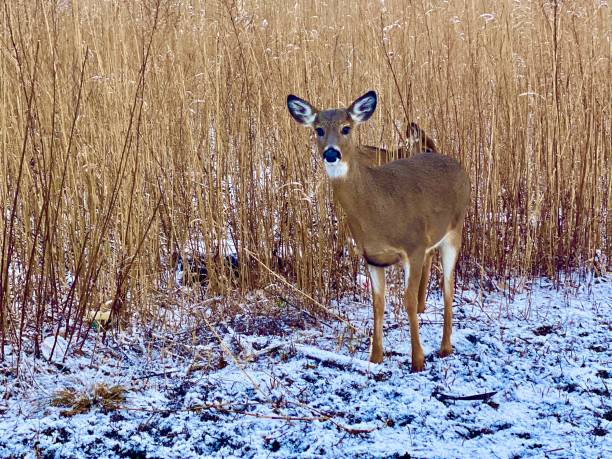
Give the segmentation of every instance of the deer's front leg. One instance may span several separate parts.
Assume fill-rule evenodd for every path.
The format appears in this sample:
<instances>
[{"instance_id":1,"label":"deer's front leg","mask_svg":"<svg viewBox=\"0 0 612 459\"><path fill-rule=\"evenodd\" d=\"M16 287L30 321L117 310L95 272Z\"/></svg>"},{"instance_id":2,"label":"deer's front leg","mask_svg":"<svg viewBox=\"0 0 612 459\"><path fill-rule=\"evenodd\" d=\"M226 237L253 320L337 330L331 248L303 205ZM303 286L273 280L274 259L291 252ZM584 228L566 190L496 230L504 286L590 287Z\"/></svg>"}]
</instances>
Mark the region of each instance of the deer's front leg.
<instances>
[{"instance_id":1,"label":"deer's front leg","mask_svg":"<svg viewBox=\"0 0 612 459\"><path fill-rule=\"evenodd\" d=\"M419 324L417 315L419 287L421 278L424 261L424 253L420 253L410 257L406 271L408 274L406 282L407 286L405 291L404 300L405 305L409 318L412 358L412 372L418 372L424 370L424 353L420 342L419 333Z\"/></svg>"},{"instance_id":2,"label":"deer's front leg","mask_svg":"<svg viewBox=\"0 0 612 459\"><path fill-rule=\"evenodd\" d=\"M380 363L383 359L383 344L382 342L383 332L385 298L385 273L384 268L368 265L372 288L373 306L374 320L373 335L371 345L369 360L374 363Z\"/></svg>"},{"instance_id":3,"label":"deer's front leg","mask_svg":"<svg viewBox=\"0 0 612 459\"><path fill-rule=\"evenodd\" d=\"M429 281L433 255L434 254L430 253L425 255L425 259L422 270L418 295L418 305L417 312L422 314L425 310L425 304L427 293L427 289Z\"/></svg>"}]
</instances>

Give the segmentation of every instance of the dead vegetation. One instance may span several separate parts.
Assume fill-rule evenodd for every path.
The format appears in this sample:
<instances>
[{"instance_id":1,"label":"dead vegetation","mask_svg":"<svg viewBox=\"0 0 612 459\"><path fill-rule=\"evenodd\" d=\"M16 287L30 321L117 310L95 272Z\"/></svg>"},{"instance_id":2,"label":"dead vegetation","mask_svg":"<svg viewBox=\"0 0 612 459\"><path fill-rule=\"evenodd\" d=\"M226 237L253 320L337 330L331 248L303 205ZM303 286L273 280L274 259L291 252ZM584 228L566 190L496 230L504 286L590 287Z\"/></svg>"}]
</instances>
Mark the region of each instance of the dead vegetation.
<instances>
[{"instance_id":1,"label":"dead vegetation","mask_svg":"<svg viewBox=\"0 0 612 459\"><path fill-rule=\"evenodd\" d=\"M69 417L78 414L86 413L92 409L97 408L101 409L106 412L118 410L123 406L126 398L127 388L118 385L110 386L103 384L98 384L93 387L92 392L79 392L74 389L63 389L58 391L54 394L50 403L51 406L69 408L60 412L61 415Z\"/></svg>"},{"instance_id":2,"label":"dead vegetation","mask_svg":"<svg viewBox=\"0 0 612 459\"><path fill-rule=\"evenodd\" d=\"M286 94L302 94L320 107L344 105L367 89L377 89L383 107L358 134L363 144L398 145L409 121L417 121L434 139L440 150L458 158L471 174L473 200L466 223L459 277L466 279L531 277L584 268L602 273L610 269L610 157L612 149L609 7L601 2L474 2L384 1L294 2L285 9L268 0L203 2L174 0L49 2L19 0L3 3L0 13L0 168L0 359L5 359L6 345L13 346L12 363L18 366L23 350L37 354L45 334L61 332L71 347L80 346L92 331L84 317L108 303L111 323L120 327L135 319L165 330L189 301L177 299L172 260L204 260L195 270L197 279L206 268L206 294L235 299L250 291L285 281L307 305L323 304L353 290L361 261L347 251L345 222L335 220L329 189L318 161L307 148L308 133L296 131L285 109ZM311 314L321 315L321 308L312 306ZM188 293L199 302L203 293ZM235 251L236 263L226 261Z\"/></svg>"}]
</instances>

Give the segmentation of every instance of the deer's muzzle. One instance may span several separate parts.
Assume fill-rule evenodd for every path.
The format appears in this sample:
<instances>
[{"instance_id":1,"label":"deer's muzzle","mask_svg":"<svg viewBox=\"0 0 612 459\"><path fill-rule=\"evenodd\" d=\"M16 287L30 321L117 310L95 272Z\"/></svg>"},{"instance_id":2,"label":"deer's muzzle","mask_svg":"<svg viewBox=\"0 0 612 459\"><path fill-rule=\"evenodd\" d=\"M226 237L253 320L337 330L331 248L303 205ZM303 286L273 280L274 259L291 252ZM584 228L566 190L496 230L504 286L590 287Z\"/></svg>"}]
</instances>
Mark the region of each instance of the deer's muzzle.
<instances>
[{"instance_id":1,"label":"deer's muzzle","mask_svg":"<svg viewBox=\"0 0 612 459\"><path fill-rule=\"evenodd\" d=\"M340 160L341 156L341 154L339 150L333 147L328 147L323 153L323 158L326 162L330 163L334 163L339 160Z\"/></svg>"}]
</instances>

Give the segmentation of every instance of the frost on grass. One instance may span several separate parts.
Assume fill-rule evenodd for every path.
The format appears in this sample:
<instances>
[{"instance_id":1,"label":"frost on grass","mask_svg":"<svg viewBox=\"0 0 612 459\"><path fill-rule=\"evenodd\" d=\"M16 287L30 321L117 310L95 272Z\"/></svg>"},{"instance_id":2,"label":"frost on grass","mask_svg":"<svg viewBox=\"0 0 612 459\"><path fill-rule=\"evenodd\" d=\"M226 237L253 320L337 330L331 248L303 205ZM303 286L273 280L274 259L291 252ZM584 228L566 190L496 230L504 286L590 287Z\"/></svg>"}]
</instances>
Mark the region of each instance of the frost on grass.
<instances>
[{"instance_id":1,"label":"frost on grass","mask_svg":"<svg viewBox=\"0 0 612 459\"><path fill-rule=\"evenodd\" d=\"M435 355L441 336L441 300L435 292L430 295L427 312L421 316L422 341L427 355L426 372L410 374L410 350L405 314L397 317L389 306L386 315L386 362L374 367L367 362L370 309L366 303L347 300L335 306L337 313L348 318L360 333L347 333L346 323L319 322L291 307L272 315L258 316L250 312L215 325L214 333L201 323L197 333L175 334L186 338L172 358L146 354L140 336L122 336L122 343L109 343L96 351L99 357L69 355L61 368L30 360L29 377L17 380L7 367L0 369L5 394L0 406L0 457L138 457L175 458L204 456L269 457L321 456L344 457L608 457L612 455L612 404L610 397L612 350L610 346L612 278L598 278L558 291L542 280L511 299L498 295L483 295L468 291L458 292L455 303L454 354L442 360ZM99 388L121 387L121 394L100 394ZM87 402L74 409L80 397ZM110 398L113 407L103 405Z\"/></svg>"}]
</instances>

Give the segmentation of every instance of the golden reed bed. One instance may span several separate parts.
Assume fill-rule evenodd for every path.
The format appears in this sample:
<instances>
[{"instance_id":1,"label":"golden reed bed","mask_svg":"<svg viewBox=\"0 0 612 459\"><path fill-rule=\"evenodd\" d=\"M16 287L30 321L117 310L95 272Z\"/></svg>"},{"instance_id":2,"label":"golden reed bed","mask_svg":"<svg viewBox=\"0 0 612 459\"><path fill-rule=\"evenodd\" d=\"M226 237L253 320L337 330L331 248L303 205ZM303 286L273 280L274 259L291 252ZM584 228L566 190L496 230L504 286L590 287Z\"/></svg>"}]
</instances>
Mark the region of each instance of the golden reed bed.
<instances>
[{"instance_id":1,"label":"golden reed bed","mask_svg":"<svg viewBox=\"0 0 612 459\"><path fill-rule=\"evenodd\" d=\"M285 106L287 93L301 94L319 107L345 106L369 88L378 91L381 108L359 132L362 144L400 146L409 119L417 122L434 138L440 150L458 159L468 171L472 185L470 206L465 225L459 273L460 279L514 279L584 268L602 271L610 268L611 107L610 8L605 2L443 1L237 1L56 1L16 0L3 3L0 12L0 199L4 206L1 220L0 328L3 342L20 342L25 335L39 342L44 325L70 326L69 336L79 336L81 317L104 302L124 317L135 311L142 320L158 320L173 297L165 294L174 282L171 263L180 251L205 258L210 294L290 285L320 303L353 290L361 261L346 250L347 224L334 218L330 189L307 131L294 128ZM235 249L239 266L228 266L226 255Z\"/></svg>"}]
</instances>

